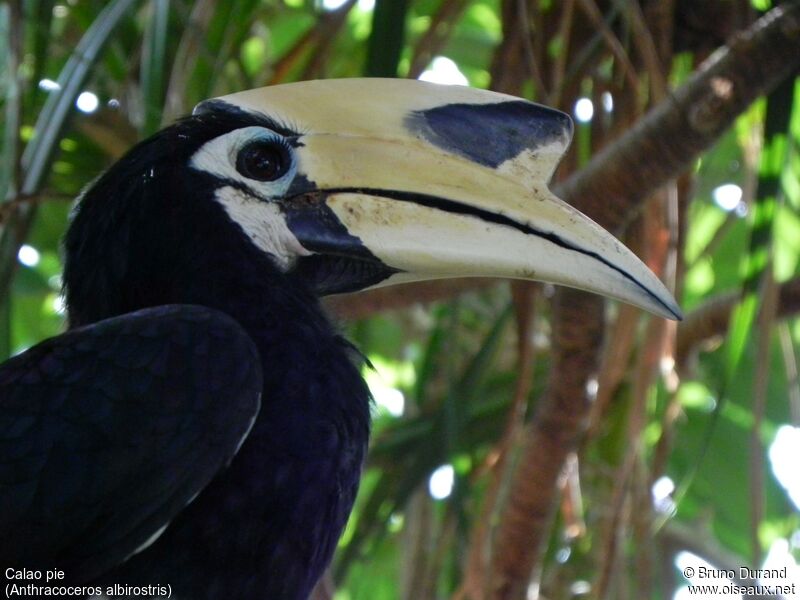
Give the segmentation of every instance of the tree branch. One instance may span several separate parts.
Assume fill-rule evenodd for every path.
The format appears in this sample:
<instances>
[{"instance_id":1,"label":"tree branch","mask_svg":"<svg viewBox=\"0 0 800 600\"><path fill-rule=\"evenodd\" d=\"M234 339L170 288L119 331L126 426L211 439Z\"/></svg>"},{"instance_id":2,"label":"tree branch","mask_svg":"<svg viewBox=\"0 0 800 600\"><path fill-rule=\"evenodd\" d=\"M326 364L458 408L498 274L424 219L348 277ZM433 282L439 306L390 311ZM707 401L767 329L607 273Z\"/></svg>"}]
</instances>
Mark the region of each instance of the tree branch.
<instances>
[{"instance_id":1,"label":"tree branch","mask_svg":"<svg viewBox=\"0 0 800 600\"><path fill-rule=\"evenodd\" d=\"M607 228L618 232L640 208L644 197L686 169L699 154L706 150L750 103L800 68L800 1L778 7L709 58L689 81L658 105L621 138L595 156L585 168L553 190ZM590 406L585 391L586 383L595 372L603 327L602 301L581 292L561 289L555 299L553 361L548 390L527 433L526 446L512 485L511 500L500 527L495 565L494 599L501 600L524 598L531 575L537 567L548 536L557 497L556 482L567 454L576 449L585 429Z\"/></svg>"},{"instance_id":2,"label":"tree branch","mask_svg":"<svg viewBox=\"0 0 800 600\"><path fill-rule=\"evenodd\" d=\"M324 304L337 318L352 320L364 318L376 313L392 310L407 308L415 304L427 304L440 300L449 300L461 294L497 284L499 280L486 278L473 278L469 279L451 279L417 282L384 288L379 288L353 294L339 295L325 298Z\"/></svg>"},{"instance_id":3,"label":"tree branch","mask_svg":"<svg viewBox=\"0 0 800 600\"><path fill-rule=\"evenodd\" d=\"M618 140L601 151L582 169L556 189L557 194L612 231L618 231L637 214L646 196L688 168L701 153L707 150L750 104L800 68L800 2L794 1L772 10L749 29L733 37L730 43L713 54L684 85L650 111Z\"/></svg>"},{"instance_id":4,"label":"tree branch","mask_svg":"<svg viewBox=\"0 0 800 600\"><path fill-rule=\"evenodd\" d=\"M735 292L721 294L707 301L688 314L678 328L676 350L676 363L679 369L686 369L692 358L693 354L702 343L727 332L731 314L739 299L739 294ZM783 318L800 313L800 276L778 285L778 300L776 317Z\"/></svg>"}]
</instances>

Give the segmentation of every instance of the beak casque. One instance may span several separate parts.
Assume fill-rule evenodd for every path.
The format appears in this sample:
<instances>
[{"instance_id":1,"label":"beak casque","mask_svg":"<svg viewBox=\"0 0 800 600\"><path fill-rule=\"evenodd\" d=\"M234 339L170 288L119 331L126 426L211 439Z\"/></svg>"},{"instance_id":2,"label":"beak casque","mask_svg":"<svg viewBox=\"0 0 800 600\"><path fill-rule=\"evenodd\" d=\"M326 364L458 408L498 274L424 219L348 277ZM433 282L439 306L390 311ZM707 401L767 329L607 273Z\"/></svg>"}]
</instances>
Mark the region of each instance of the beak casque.
<instances>
[{"instance_id":1,"label":"beak casque","mask_svg":"<svg viewBox=\"0 0 800 600\"><path fill-rule=\"evenodd\" d=\"M295 144L298 172L287 198L287 224L304 248L312 252L374 259L388 267L390 275L376 285L446 277L493 276L553 282L609 296L670 319L681 319L681 310L665 286L634 254L598 225L553 195L546 184L572 139L572 122L564 113L514 97L466 87L440 85L411 80L347 79L303 82L245 91L214 100L265 115L298 133ZM296 216L310 206L315 218Z\"/></svg>"}]
</instances>

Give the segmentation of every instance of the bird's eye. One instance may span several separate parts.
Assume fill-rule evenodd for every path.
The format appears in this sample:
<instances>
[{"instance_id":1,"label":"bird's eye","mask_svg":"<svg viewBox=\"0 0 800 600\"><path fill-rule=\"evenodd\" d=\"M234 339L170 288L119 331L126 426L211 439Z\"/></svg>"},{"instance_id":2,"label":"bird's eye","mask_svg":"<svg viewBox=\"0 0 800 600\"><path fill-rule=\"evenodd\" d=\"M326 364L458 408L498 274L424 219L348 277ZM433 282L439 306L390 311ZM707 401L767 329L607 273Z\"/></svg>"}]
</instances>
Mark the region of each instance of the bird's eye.
<instances>
[{"instance_id":1,"label":"bird's eye","mask_svg":"<svg viewBox=\"0 0 800 600\"><path fill-rule=\"evenodd\" d=\"M248 178L260 181L275 181L284 175L289 169L291 165L291 159L285 145L278 141L261 140L249 143L239 151L236 161L236 168L238 172Z\"/></svg>"}]
</instances>

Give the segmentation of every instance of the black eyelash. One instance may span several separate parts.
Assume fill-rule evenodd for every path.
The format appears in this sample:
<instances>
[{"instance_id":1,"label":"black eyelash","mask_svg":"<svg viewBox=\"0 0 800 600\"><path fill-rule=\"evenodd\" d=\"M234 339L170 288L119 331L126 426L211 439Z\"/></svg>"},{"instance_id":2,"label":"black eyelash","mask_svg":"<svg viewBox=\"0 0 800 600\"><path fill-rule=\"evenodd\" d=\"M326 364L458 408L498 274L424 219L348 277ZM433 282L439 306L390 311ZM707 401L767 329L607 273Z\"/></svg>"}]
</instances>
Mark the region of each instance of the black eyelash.
<instances>
[{"instance_id":1,"label":"black eyelash","mask_svg":"<svg viewBox=\"0 0 800 600\"><path fill-rule=\"evenodd\" d=\"M210 113L225 114L238 119L244 118L252 125L264 127L284 137L299 137L309 132L297 124L281 118L265 114L258 111L246 110L221 100L216 99L205 101L198 105L193 114L201 117Z\"/></svg>"}]
</instances>

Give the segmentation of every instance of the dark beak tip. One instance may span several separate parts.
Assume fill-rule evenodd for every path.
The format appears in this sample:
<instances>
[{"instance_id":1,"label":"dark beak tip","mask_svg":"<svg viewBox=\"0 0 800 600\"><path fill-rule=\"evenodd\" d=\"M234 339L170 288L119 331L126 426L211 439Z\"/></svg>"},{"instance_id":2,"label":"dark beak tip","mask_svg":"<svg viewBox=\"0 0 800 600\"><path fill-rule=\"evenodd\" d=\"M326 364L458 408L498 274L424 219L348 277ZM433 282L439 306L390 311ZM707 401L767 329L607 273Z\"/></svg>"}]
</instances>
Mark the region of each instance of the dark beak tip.
<instances>
[{"instance_id":1,"label":"dark beak tip","mask_svg":"<svg viewBox=\"0 0 800 600\"><path fill-rule=\"evenodd\" d=\"M652 298L655 299L662 309L662 317L679 322L683 321L685 315L675 299L670 295L664 298L652 293Z\"/></svg>"},{"instance_id":2,"label":"dark beak tip","mask_svg":"<svg viewBox=\"0 0 800 600\"><path fill-rule=\"evenodd\" d=\"M674 319L678 322L680 322L684 320L684 314L680 307L676 305L674 306L676 307L671 307L670 310L672 312Z\"/></svg>"}]
</instances>

